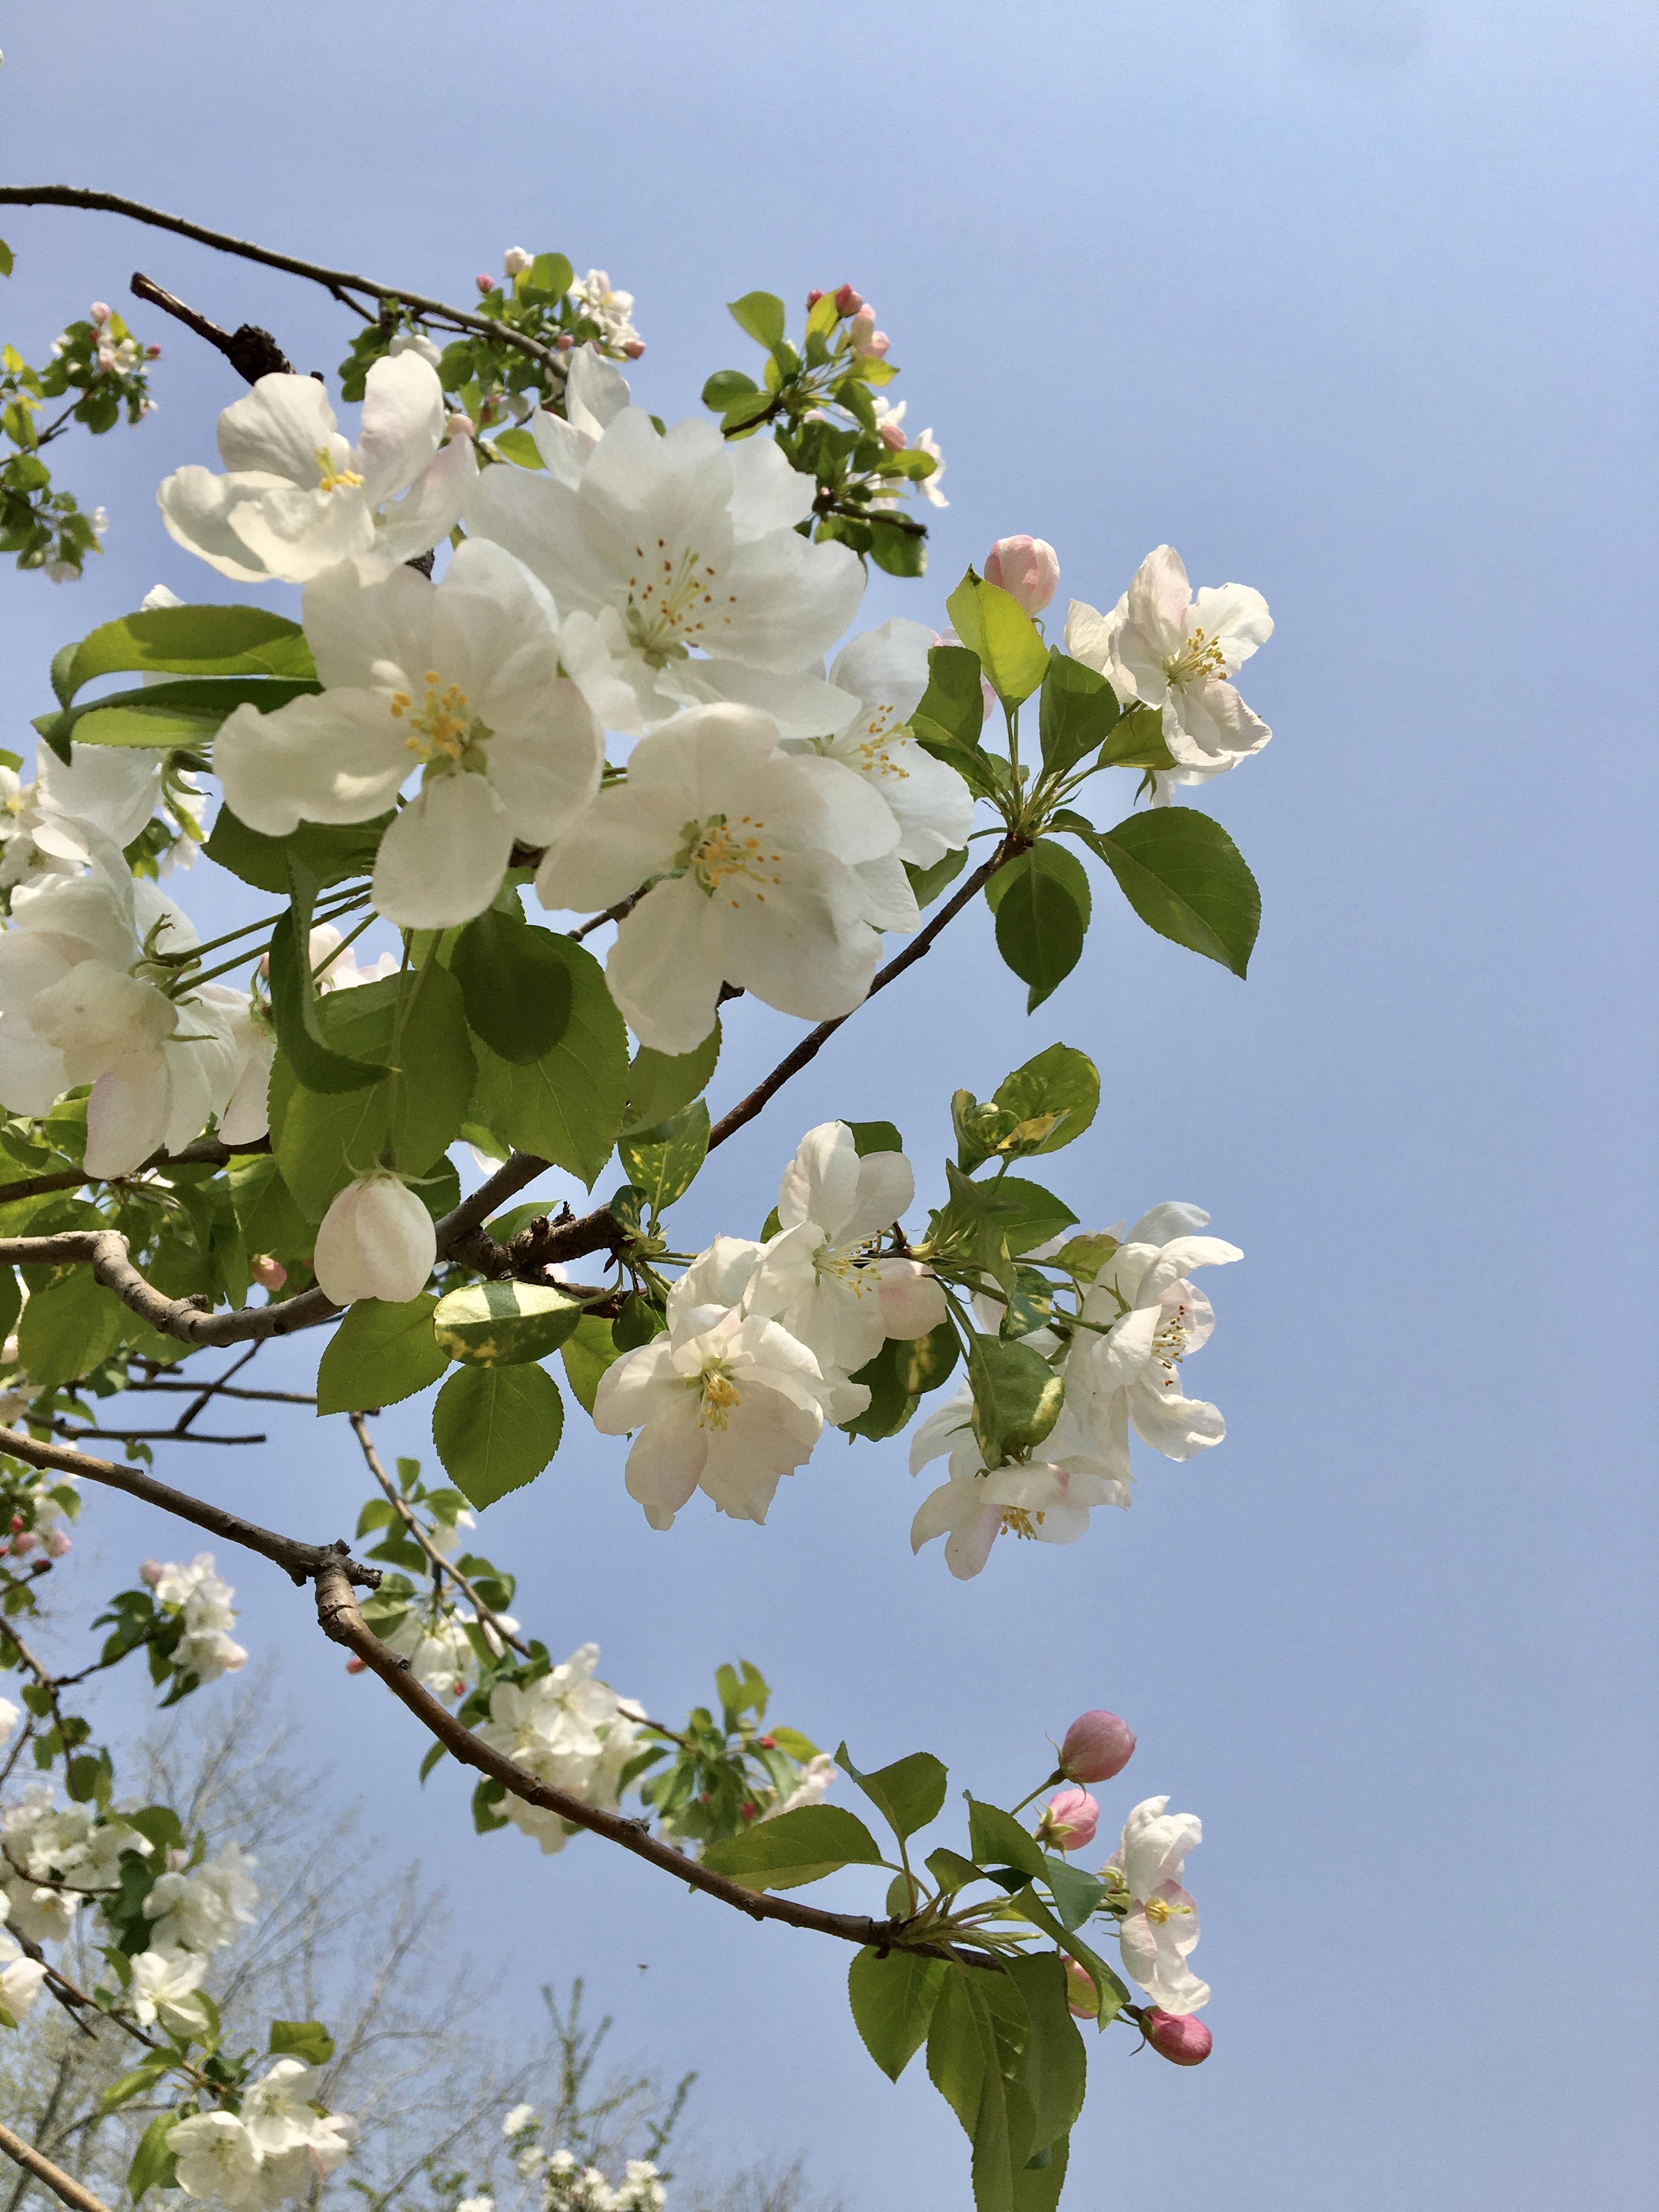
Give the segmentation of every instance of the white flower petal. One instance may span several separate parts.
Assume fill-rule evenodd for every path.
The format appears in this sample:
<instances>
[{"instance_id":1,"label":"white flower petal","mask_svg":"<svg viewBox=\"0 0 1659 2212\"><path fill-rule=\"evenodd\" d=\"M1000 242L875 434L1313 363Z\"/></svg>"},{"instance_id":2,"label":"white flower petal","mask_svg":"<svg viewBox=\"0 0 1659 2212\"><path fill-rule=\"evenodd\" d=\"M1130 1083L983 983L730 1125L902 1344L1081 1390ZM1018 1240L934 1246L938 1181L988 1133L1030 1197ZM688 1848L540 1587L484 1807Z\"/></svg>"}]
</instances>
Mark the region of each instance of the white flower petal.
<instances>
[{"instance_id":1,"label":"white flower petal","mask_svg":"<svg viewBox=\"0 0 1659 2212\"><path fill-rule=\"evenodd\" d=\"M470 920L490 904L505 876L514 842L512 823L487 778L459 771L434 776L391 823L378 848L372 881L374 904L386 919L404 927L439 930Z\"/></svg>"}]
</instances>

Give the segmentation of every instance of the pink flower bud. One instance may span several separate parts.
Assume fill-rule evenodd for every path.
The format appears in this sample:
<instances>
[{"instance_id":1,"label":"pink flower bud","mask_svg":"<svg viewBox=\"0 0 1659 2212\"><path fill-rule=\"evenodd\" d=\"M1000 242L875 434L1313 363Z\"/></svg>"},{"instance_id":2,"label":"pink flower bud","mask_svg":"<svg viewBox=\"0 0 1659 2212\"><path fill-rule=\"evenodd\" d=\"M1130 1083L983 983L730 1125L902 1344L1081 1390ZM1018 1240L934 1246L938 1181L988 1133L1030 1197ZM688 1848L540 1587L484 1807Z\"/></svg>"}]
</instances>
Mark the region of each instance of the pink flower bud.
<instances>
[{"instance_id":1,"label":"pink flower bud","mask_svg":"<svg viewBox=\"0 0 1659 2212\"><path fill-rule=\"evenodd\" d=\"M1209 2056L1213 2044L1211 2031L1194 2015L1171 2014L1156 2007L1147 2008L1141 2016L1141 2024L1148 2043L1164 2057L1178 2066L1199 2065Z\"/></svg>"},{"instance_id":2,"label":"pink flower bud","mask_svg":"<svg viewBox=\"0 0 1659 2212\"><path fill-rule=\"evenodd\" d=\"M26 1524L22 1516L15 1513L10 1517L9 1528L14 1532L20 1531L25 1528Z\"/></svg>"},{"instance_id":3,"label":"pink flower bud","mask_svg":"<svg viewBox=\"0 0 1659 2212\"><path fill-rule=\"evenodd\" d=\"M160 343L149 343L144 349L146 359L155 360L161 358L162 354L162 349Z\"/></svg>"},{"instance_id":4,"label":"pink flower bud","mask_svg":"<svg viewBox=\"0 0 1659 2212\"><path fill-rule=\"evenodd\" d=\"M143 1562L138 1570L138 1579L152 1588L157 1587L166 1570L162 1563L152 1558Z\"/></svg>"},{"instance_id":5,"label":"pink flower bud","mask_svg":"<svg viewBox=\"0 0 1659 2212\"><path fill-rule=\"evenodd\" d=\"M46 1552L53 1559L62 1558L73 1548L72 1540L65 1528L54 1528L47 1534L45 1540Z\"/></svg>"},{"instance_id":6,"label":"pink flower bud","mask_svg":"<svg viewBox=\"0 0 1659 2212\"><path fill-rule=\"evenodd\" d=\"M908 442L905 434L900 426L890 422L881 425L879 432L880 441L889 451L896 452L904 450Z\"/></svg>"},{"instance_id":7,"label":"pink flower bud","mask_svg":"<svg viewBox=\"0 0 1659 2212\"><path fill-rule=\"evenodd\" d=\"M1058 1791L1044 1809L1037 1832L1039 1841L1055 1844L1060 1850L1068 1852L1084 1847L1094 1838L1100 1813L1097 1801L1087 1792L1074 1787Z\"/></svg>"},{"instance_id":8,"label":"pink flower bud","mask_svg":"<svg viewBox=\"0 0 1659 2212\"><path fill-rule=\"evenodd\" d=\"M1066 1962L1068 2008L1079 2018L1097 2018L1099 2008L1098 1992L1086 1972L1074 1961L1068 1959Z\"/></svg>"},{"instance_id":9,"label":"pink flower bud","mask_svg":"<svg viewBox=\"0 0 1659 2212\"><path fill-rule=\"evenodd\" d=\"M815 288L808 291L805 305L809 312L825 295L821 288Z\"/></svg>"},{"instance_id":10,"label":"pink flower bud","mask_svg":"<svg viewBox=\"0 0 1659 2212\"><path fill-rule=\"evenodd\" d=\"M34 1548L39 1540L33 1531L25 1529L13 1537L10 1547L13 1555L21 1558Z\"/></svg>"},{"instance_id":11,"label":"pink flower bud","mask_svg":"<svg viewBox=\"0 0 1659 2212\"><path fill-rule=\"evenodd\" d=\"M480 272L475 278L475 283L479 294L486 296L495 289L495 281L492 275Z\"/></svg>"},{"instance_id":12,"label":"pink flower bud","mask_svg":"<svg viewBox=\"0 0 1659 2212\"><path fill-rule=\"evenodd\" d=\"M448 415L446 426L449 437L453 438L471 435L472 432L472 423L470 416L463 411L458 410Z\"/></svg>"},{"instance_id":13,"label":"pink flower bud","mask_svg":"<svg viewBox=\"0 0 1659 2212\"><path fill-rule=\"evenodd\" d=\"M366 1662L360 1657L353 1656L345 1662L345 1670L349 1674L360 1674L366 1670Z\"/></svg>"},{"instance_id":14,"label":"pink flower bud","mask_svg":"<svg viewBox=\"0 0 1659 2212\"><path fill-rule=\"evenodd\" d=\"M633 362L641 358L646 349L644 342L637 340L631 340L624 343L623 349L625 357Z\"/></svg>"},{"instance_id":15,"label":"pink flower bud","mask_svg":"<svg viewBox=\"0 0 1659 2212\"><path fill-rule=\"evenodd\" d=\"M862 296L848 283L843 283L835 293L835 301L838 314L844 316L855 316L861 311L868 312L871 318L871 327L873 328L873 310L866 310Z\"/></svg>"},{"instance_id":16,"label":"pink flower bud","mask_svg":"<svg viewBox=\"0 0 1659 2212\"><path fill-rule=\"evenodd\" d=\"M1013 597L1028 616L1036 616L1054 599L1060 573L1057 556L1048 543L1023 534L998 539L984 559L983 579Z\"/></svg>"},{"instance_id":17,"label":"pink flower bud","mask_svg":"<svg viewBox=\"0 0 1659 2212\"><path fill-rule=\"evenodd\" d=\"M502 257L503 271L509 277L514 277L532 268L534 257L523 248L515 246L507 249Z\"/></svg>"},{"instance_id":18,"label":"pink flower bud","mask_svg":"<svg viewBox=\"0 0 1659 2212\"><path fill-rule=\"evenodd\" d=\"M88 313L90 321L96 326L101 329L111 319L112 309L107 304L100 301L95 301L90 304Z\"/></svg>"},{"instance_id":19,"label":"pink flower bud","mask_svg":"<svg viewBox=\"0 0 1659 2212\"><path fill-rule=\"evenodd\" d=\"M862 356L884 357L890 349L890 341L886 334L876 329L873 309L866 304L860 307L853 319L850 333L854 353Z\"/></svg>"},{"instance_id":20,"label":"pink flower bud","mask_svg":"<svg viewBox=\"0 0 1659 2212\"><path fill-rule=\"evenodd\" d=\"M282 1289L287 1279L287 1271L284 1266L271 1255L263 1254L254 1256L250 1264L250 1272L254 1281L273 1296Z\"/></svg>"},{"instance_id":21,"label":"pink flower bud","mask_svg":"<svg viewBox=\"0 0 1659 2212\"><path fill-rule=\"evenodd\" d=\"M1134 1734L1120 1717L1103 1710L1093 1710L1080 1716L1069 1726L1060 1748L1059 1763L1063 1772L1074 1783L1093 1783L1113 1778L1125 1767L1137 1746Z\"/></svg>"}]
</instances>

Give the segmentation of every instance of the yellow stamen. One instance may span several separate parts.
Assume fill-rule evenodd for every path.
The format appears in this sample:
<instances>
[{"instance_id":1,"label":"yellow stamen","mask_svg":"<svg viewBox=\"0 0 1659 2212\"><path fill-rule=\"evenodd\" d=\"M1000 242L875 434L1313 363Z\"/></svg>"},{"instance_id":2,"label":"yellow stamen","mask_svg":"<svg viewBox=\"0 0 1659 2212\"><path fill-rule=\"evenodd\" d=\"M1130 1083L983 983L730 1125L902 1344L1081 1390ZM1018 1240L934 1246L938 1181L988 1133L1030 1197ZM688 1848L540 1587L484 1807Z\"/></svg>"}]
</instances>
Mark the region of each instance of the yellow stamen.
<instances>
[{"instance_id":1,"label":"yellow stamen","mask_svg":"<svg viewBox=\"0 0 1659 2212\"><path fill-rule=\"evenodd\" d=\"M426 690L419 713L413 712L410 694L401 690L392 694L389 708L393 720L410 719L411 733L406 740L407 749L423 763L442 760L459 763L471 749L488 738L493 732L471 712L467 694L457 684L444 686L439 671L425 671Z\"/></svg>"},{"instance_id":2,"label":"yellow stamen","mask_svg":"<svg viewBox=\"0 0 1659 2212\"><path fill-rule=\"evenodd\" d=\"M361 474L343 465L337 468L328 447L319 447L313 450L313 456L319 471L319 489L331 493L341 488L361 488L364 480Z\"/></svg>"},{"instance_id":3,"label":"yellow stamen","mask_svg":"<svg viewBox=\"0 0 1659 2212\"><path fill-rule=\"evenodd\" d=\"M1207 678L1224 678L1226 674L1224 651L1218 639L1211 638L1201 627L1194 629L1179 652L1164 663L1164 672L1170 684L1177 689Z\"/></svg>"},{"instance_id":4,"label":"yellow stamen","mask_svg":"<svg viewBox=\"0 0 1659 2212\"><path fill-rule=\"evenodd\" d=\"M1001 1511L1000 1531L1024 1540L1035 1539L1045 1516L1044 1510L1006 1505Z\"/></svg>"},{"instance_id":5,"label":"yellow stamen","mask_svg":"<svg viewBox=\"0 0 1659 2212\"><path fill-rule=\"evenodd\" d=\"M699 1419L702 1425L722 1431L727 1429L731 1411L742 1404L741 1395L728 1374L714 1366L694 1380L694 1386L700 1390Z\"/></svg>"}]
</instances>

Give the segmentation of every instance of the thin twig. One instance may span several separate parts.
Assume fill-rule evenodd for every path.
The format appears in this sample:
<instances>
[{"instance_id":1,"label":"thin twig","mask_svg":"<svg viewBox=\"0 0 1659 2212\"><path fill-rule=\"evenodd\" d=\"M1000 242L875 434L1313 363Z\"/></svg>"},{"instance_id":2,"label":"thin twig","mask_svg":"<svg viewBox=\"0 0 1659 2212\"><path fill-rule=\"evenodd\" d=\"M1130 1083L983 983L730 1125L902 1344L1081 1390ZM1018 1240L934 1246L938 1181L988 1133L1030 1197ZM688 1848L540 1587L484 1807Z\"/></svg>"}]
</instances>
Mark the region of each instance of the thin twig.
<instances>
[{"instance_id":1,"label":"thin twig","mask_svg":"<svg viewBox=\"0 0 1659 2212\"><path fill-rule=\"evenodd\" d=\"M111 2212L103 2201L6 2126L0 2122L0 2150L41 2182L76 2212Z\"/></svg>"},{"instance_id":2,"label":"thin twig","mask_svg":"<svg viewBox=\"0 0 1659 2212\"><path fill-rule=\"evenodd\" d=\"M459 328L495 337L562 372L563 363L554 350L509 326L433 298L293 256L283 254L117 194L66 185L0 185L0 204L57 206L116 214L319 284L343 304L363 312L348 295L356 291L374 300L393 300L422 313L442 316Z\"/></svg>"},{"instance_id":3,"label":"thin twig","mask_svg":"<svg viewBox=\"0 0 1659 2212\"><path fill-rule=\"evenodd\" d=\"M526 1657L531 1656L529 1645L507 1628L502 1620L484 1601L471 1581L438 1551L404 1497L387 1474L379 1457L363 1414L355 1411L348 1416L370 1471L390 1504L432 1566L434 1583L447 1576L499 1639Z\"/></svg>"}]
</instances>

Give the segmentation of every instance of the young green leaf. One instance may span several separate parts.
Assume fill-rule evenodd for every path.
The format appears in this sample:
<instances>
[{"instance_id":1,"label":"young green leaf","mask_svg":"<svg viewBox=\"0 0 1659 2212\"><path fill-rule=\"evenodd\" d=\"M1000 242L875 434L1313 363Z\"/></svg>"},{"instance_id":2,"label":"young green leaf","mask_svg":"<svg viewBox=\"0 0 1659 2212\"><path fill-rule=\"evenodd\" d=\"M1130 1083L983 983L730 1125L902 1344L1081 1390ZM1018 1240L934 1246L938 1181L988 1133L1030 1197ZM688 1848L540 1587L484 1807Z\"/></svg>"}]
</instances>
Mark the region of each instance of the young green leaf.
<instances>
[{"instance_id":1,"label":"young green leaf","mask_svg":"<svg viewBox=\"0 0 1659 2212\"><path fill-rule=\"evenodd\" d=\"M32 1382L54 1389L85 1376L108 1357L121 1339L128 1312L116 1294L99 1283L88 1267L76 1267L35 1292L23 1307L18 1331L20 1364Z\"/></svg>"},{"instance_id":2,"label":"young green leaf","mask_svg":"<svg viewBox=\"0 0 1659 2212\"><path fill-rule=\"evenodd\" d=\"M906 1839L936 1818L943 1804L947 1782L947 1769L935 1756L926 1753L913 1753L868 1775L855 1768L843 1741L835 1755L837 1762L877 1808L902 1839Z\"/></svg>"},{"instance_id":3,"label":"young green leaf","mask_svg":"<svg viewBox=\"0 0 1659 2212\"><path fill-rule=\"evenodd\" d=\"M271 2021L267 2050L271 2056L295 2056L310 2066L325 2065L334 2054L336 2043L325 2028L317 2021Z\"/></svg>"},{"instance_id":4,"label":"young green leaf","mask_svg":"<svg viewBox=\"0 0 1659 2212\"><path fill-rule=\"evenodd\" d=\"M598 1386L605 1372L621 1356L609 1322L585 1314L560 1349L569 1386L586 1413L592 1414Z\"/></svg>"},{"instance_id":5,"label":"young green leaf","mask_svg":"<svg viewBox=\"0 0 1659 2212\"><path fill-rule=\"evenodd\" d=\"M379 1082L389 1072L382 1062L359 1060L330 1047L320 1009L321 1002L311 969L310 939L311 921L319 885L303 863L291 851L287 857L291 904L273 931L268 960L272 1016L281 1050L307 1091L331 1093L357 1091Z\"/></svg>"},{"instance_id":6,"label":"young green leaf","mask_svg":"<svg viewBox=\"0 0 1659 2212\"><path fill-rule=\"evenodd\" d=\"M1064 1385L1037 1352L1024 1344L975 1333L969 1340L968 1376L973 1395L972 1429L988 1468L1000 1467L1013 1454L1033 1448L1046 1437L1057 1420L1064 1396Z\"/></svg>"},{"instance_id":7,"label":"young green leaf","mask_svg":"<svg viewBox=\"0 0 1659 2212\"><path fill-rule=\"evenodd\" d=\"M896 2081L927 2036L932 2016L949 1970L946 1960L896 1950L884 1955L867 1947L856 1953L849 1967L848 1994L854 2022L871 2057L890 2081Z\"/></svg>"},{"instance_id":8,"label":"young green leaf","mask_svg":"<svg viewBox=\"0 0 1659 2212\"><path fill-rule=\"evenodd\" d=\"M702 1093L714 1073L720 1048L721 1033L718 1020L706 1040L694 1052L682 1055L667 1055L641 1046L629 1069L627 1112L623 1126L623 1134L653 1128L672 1118Z\"/></svg>"},{"instance_id":9,"label":"young green leaf","mask_svg":"<svg viewBox=\"0 0 1659 2212\"><path fill-rule=\"evenodd\" d=\"M450 970L459 984L470 1027L501 1057L520 1066L539 1060L560 1042L571 1018L573 994L571 969L561 948L564 942L550 930L527 923L521 914L492 905L461 929L449 959Z\"/></svg>"},{"instance_id":10,"label":"young green leaf","mask_svg":"<svg viewBox=\"0 0 1659 2212\"><path fill-rule=\"evenodd\" d=\"M856 1816L841 1808L820 1803L780 1814L725 1841L711 1844L702 1852L702 1864L755 1890L787 1889L813 1882L848 1864L879 1864L883 1856L873 1836Z\"/></svg>"},{"instance_id":11,"label":"young green leaf","mask_svg":"<svg viewBox=\"0 0 1659 2212\"><path fill-rule=\"evenodd\" d=\"M351 1305L321 1356L317 1379L318 1415L349 1411L368 1411L392 1404L423 1390L442 1376L449 1364L449 1354L434 1340L432 1319L438 1300L426 1292L403 1304L364 1298Z\"/></svg>"},{"instance_id":12,"label":"young green leaf","mask_svg":"<svg viewBox=\"0 0 1659 2212\"><path fill-rule=\"evenodd\" d=\"M1093 834L1092 847L1109 866L1134 911L1155 931L1244 976L1260 925L1260 889L1232 840L1212 817L1195 809L1170 805L1130 817L1110 830Z\"/></svg>"},{"instance_id":13,"label":"young green leaf","mask_svg":"<svg viewBox=\"0 0 1659 2212\"><path fill-rule=\"evenodd\" d=\"M316 670L301 625L265 609L243 605L204 604L141 611L99 627L54 665L53 679L61 704L68 708L84 684L107 673L141 672L202 677L250 676L315 680Z\"/></svg>"},{"instance_id":14,"label":"young green leaf","mask_svg":"<svg viewBox=\"0 0 1659 2212\"><path fill-rule=\"evenodd\" d=\"M1045 1875L1044 1853L1034 1838L1010 1814L995 1807L969 1798L969 1849L975 1862L987 1867L1006 1865L1033 1878Z\"/></svg>"},{"instance_id":15,"label":"young green leaf","mask_svg":"<svg viewBox=\"0 0 1659 2212\"><path fill-rule=\"evenodd\" d=\"M746 333L769 349L781 343L784 337L787 319L784 302L775 295L756 290L727 305L729 313Z\"/></svg>"},{"instance_id":16,"label":"young green leaf","mask_svg":"<svg viewBox=\"0 0 1659 2212\"><path fill-rule=\"evenodd\" d=\"M1141 703L1122 715L1103 748L1097 767L1121 767L1157 770L1176 765L1164 738L1162 709Z\"/></svg>"},{"instance_id":17,"label":"young green leaf","mask_svg":"<svg viewBox=\"0 0 1659 2212\"><path fill-rule=\"evenodd\" d=\"M1006 708L1018 705L1042 684L1049 665L1049 652L1031 619L1009 593L985 581L971 568L946 602L946 610L963 643L977 655L984 673Z\"/></svg>"},{"instance_id":18,"label":"young green leaf","mask_svg":"<svg viewBox=\"0 0 1659 2212\"><path fill-rule=\"evenodd\" d=\"M987 710L978 655L961 644L929 648L929 684L912 717L913 728L920 719L927 721L938 736L967 750L976 750L981 744Z\"/></svg>"},{"instance_id":19,"label":"young green leaf","mask_svg":"<svg viewBox=\"0 0 1659 2212\"><path fill-rule=\"evenodd\" d=\"M959 848L947 853L932 866L925 868L908 862L904 863L905 871L919 909L926 909L963 871L968 857L966 848Z\"/></svg>"},{"instance_id":20,"label":"young green leaf","mask_svg":"<svg viewBox=\"0 0 1659 2212\"><path fill-rule=\"evenodd\" d=\"M433 1413L433 1440L447 1474L471 1505L482 1509L534 1480L552 1460L560 1442L563 1414L562 1400L554 1380L538 1365L502 1367L461 1366L438 1393Z\"/></svg>"},{"instance_id":21,"label":"young green leaf","mask_svg":"<svg viewBox=\"0 0 1659 2212\"><path fill-rule=\"evenodd\" d=\"M1062 774L1108 740L1120 719L1120 704L1105 678L1054 647L1051 649L1048 669L1042 684L1039 722L1042 758L1044 769L1052 775Z\"/></svg>"},{"instance_id":22,"label":"young green leaf","mask_svg":"<svg viewBox=\"0 0 1659 2212\"><path fill-rule=\"evenodd\" d=\"M653 1211L659 1213L684 1194L701 1169L708 1151L710 1121L707 1103L700 1097L661 1125L619 1138L617 1149L620 1161L632 1184L644 1192Z\"/></svg>"},{"instance_id":23,"label":"young green leaf","mask_svg":"<svg viewBox=\"0 0 1659 2212\"><path fill-rule=\"evenodd\" d=\"M250 830L222 804L204 851L209 858L255 887L287 898L290 890L289 866L290 856L307 870L319 890L340 881L371 873L381 835L392 819L391 813L349 825L303 823L289 836L276 839Z\"/></svg>"},{"instance_id":24,"label":"young green leaf","mask_svg":"<svg viewBox=\"0 0 1659 2212\"><path fill-rule=\"evenodd\" d=\"M896 1433L908 1423L921 1396L947 1379L960 1353L955 1329L948 1320L921 1338L908 1340L890 1338L871 1361L851 1378L871 1389L871 1403L865 1413L841 1425L846 1433L874 1441Z\"/></svg>"},{"instance_id":25,"label":"young green leaf","mask_svg":"<svg viewBox=\"0 0 1659 2212\"><path fill-rule=\"evenodd\" d=\"M1029 1146L1032 1152L1050 1152L1073 1141L1090 1126L1097 1112L1101 1080L1093 1062L1080 1050L1058 1042L1037 1054L1006 1077L994 1095L994 1104L1014 1115L1017 1127L1036 1124L1042 1116L1056 1117L1049 1132ZM1010 1149L1026 1150L1024 1143Z\"/></svg>"},{"instance_id":26,"label":"young green leaf","mask_svg":"<svg viewBox=\"0 0 1659 2212\"><path fill-rule=\"evenodd\" d=\"M580 1301L556 1286L503 1279L466 1285L443 1297L433 1310L430 1332L445 1356L481 1367L510 1367L539 1360L558 1348L570 1336L584 1316Z\"/></svg>"},{"instance_id":27,"label":"young green leaf","mask_svg":"<svg viewBox=\"0 0 1659 2212\"><path fill-rule=\"evenodd\" d=\"M174 2111L160 2113L146 2128L132 2159L127 2176L127 2189L136 2207L151 2187L173 2188L175 2181L174 2160L168 2147L168 2137L181 2117Z\"/></svg>"},{"instance_id":28,"label":"young green leaf","mask_svg":"<svg viewBox=\"0 0 1659 2212\"><path fill-rule=\"evenodd\" d=\"M996 916L996 942L1006 965L1029 986L1028 1012L1043 1001L1078 963L1090 921L1091 901L1086 875L1075 857L1051 840L1043 839L1006 863L987 885L987 899Z\"/></svg>"}]
</instances>

